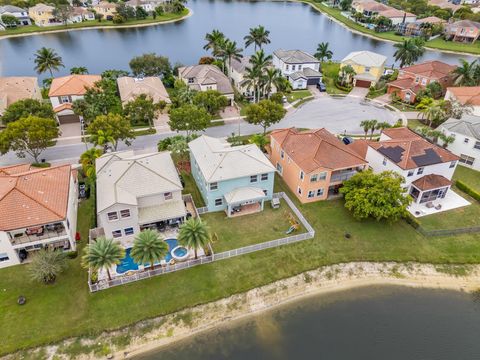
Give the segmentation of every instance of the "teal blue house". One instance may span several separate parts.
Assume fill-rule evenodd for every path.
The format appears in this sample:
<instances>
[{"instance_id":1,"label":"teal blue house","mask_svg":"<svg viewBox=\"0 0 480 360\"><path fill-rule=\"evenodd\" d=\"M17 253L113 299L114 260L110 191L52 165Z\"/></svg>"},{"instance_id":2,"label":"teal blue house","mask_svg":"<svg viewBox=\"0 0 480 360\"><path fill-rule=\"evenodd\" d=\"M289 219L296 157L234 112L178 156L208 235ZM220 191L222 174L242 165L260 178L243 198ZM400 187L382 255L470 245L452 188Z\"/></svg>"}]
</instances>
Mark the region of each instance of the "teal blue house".
<instances>
[{"instance_id":1,"label":"teal blue house","mask_svg":"<svg viewBox=\"0 0 480 360\"><path fill-rule=\"evenodd\" d=\"M189 143L191 167L192 174L209 211L225 211L229 217L253 213L263 210L265 201L272 200L274 182L275 168L257 146L253 144L238 146L232 146L225 140L203 135Z\"/></svg>"}]
</instances>

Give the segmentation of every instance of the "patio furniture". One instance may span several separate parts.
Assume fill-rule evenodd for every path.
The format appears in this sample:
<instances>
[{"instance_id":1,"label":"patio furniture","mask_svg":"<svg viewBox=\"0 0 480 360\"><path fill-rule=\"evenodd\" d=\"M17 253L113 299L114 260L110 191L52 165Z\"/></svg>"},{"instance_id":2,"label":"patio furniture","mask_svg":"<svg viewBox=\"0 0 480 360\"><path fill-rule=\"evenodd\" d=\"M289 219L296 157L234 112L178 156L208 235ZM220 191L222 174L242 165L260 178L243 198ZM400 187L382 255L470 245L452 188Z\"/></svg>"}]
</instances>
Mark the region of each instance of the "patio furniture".
<instances>
[{"instance_id":1,"label":"patio furniture","mask_svg":"<svg viewBox=\"0 0 480 360\"><path fill-rule=\"evenodd\" d=\"M271 201L271 207L274 209L278 209L280 206L280 199L278 198L273 198Z\"/></svg>"},{"instance_id":2,"label":"patio furniture","mask_svg":"<svg viewBox=\"0 0 480 360\"><path fill-rule=\"evenodd\" d=\"M435 206L436 211L437 210L441 210L442 206L443 205L439 204Z\"/></svg>"},{"instance_id":3,"label":"patio furniture","mask_svg":"<svg viewBox=\"0 0 480 360\"><path fill-rule=\"evenodd\" d=\"M427 202L425 206L428 208L433 208L434 206L433 202L429 201L431 202Z\"/></svg>"}]
</instances>

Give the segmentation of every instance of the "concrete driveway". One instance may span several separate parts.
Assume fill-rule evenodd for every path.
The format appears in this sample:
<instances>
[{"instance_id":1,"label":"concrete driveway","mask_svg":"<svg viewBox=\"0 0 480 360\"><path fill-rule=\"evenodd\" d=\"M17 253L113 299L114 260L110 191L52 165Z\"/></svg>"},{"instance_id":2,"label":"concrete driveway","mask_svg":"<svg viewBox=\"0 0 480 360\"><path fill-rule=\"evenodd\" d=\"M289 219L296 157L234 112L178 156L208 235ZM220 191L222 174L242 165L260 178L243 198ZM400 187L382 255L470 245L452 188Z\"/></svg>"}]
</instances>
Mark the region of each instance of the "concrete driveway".
<instances>
[{"instance_id":1,"label":"concrete driveway","mask_svg":"<svg viewBox=\"0 0 480 360\"><path fill-rule=\"evenodd\" d=\"M350 92L348 95L349 96L357 97L360 98L364 99L368 95L369 89L367 88L358 87L354 87Z\"/></svg>"},{"instance_id":2,"label":"concrete driveway","mask_svg":"<svg viewBox=\"0 0 480 360\"><path fill-rule=\"evenodd\" d=\"M399 117L399 115L380 106L368 103L361 99L354 97L335 98L328 96L318 98L306 103L294 111L288 114L280 123L271 128L297 127L298 128L320 128L324 127L332 133L341 134L345 132L349 134L364 134L363 130L360 126L360 121L365 120L374 119L380 122L387 122L393 125Z\"/></svg>"}]
</instances>

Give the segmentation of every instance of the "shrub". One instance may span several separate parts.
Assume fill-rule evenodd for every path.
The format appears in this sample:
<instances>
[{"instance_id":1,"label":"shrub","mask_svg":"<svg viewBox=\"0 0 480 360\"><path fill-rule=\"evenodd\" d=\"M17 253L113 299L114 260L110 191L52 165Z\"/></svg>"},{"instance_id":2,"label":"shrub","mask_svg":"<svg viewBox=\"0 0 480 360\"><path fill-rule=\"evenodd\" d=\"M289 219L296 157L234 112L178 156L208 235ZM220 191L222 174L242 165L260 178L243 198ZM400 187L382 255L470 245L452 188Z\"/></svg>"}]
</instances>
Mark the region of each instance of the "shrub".
<instances>
[{"instance_id":1,"label":"shrub","mask_svg":"<svg viewBox=\"0 0 480 360\"><path fill-rule=\"evenodd\" d=\"M66 253L67 258L72 259L73 259L77 258L78 254L78 251L74 250L75 251L70 251Z\"/></svg>"},{"instance_id":2,"label":"shrub","mask_svg":"<svg viewBox=\"0 0 480 360\"><path fill-rule=\"evenodd\" d=\"M412 214L408 212L405 216L405 221L409 224L415 229L417 229L420 227L420 223L419 222Z\"/></svg>"},{"instance_id":3,"label":"shrub","mask_svg":"<svg viewBox=\"0 0 480 360\"><path fill-rule=\"evenodd\" d=\"M469 186L462 181L461 180L457 180L455 184L456 184L457 188L464 192L473 198L478 201L480 201L480 193Z\"/></svg>"}]
</instances>

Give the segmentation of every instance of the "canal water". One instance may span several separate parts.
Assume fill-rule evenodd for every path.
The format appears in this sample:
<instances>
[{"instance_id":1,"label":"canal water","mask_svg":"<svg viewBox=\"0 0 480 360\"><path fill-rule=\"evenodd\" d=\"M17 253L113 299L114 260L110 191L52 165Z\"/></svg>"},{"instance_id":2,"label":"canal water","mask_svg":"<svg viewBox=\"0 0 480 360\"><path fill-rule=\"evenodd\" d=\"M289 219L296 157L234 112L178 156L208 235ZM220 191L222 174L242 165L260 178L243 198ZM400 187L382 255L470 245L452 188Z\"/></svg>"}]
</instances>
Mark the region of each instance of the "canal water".
<instances>
[{"instance_id":1,"label":"canal water","mask_svg":"<svg viewBox=\"0 0 480 360\"><path fill-rule=\"evenodd\" d=\"M228 359L235 360L257 359L274 360L280 359L375 360L471 360L480 359L480 296L452 291L417 289L403 287L383 286L359 288L342 292L312 297L285 306L227 327L223 327L174 344L161 350L140 356L136 360L160 360L181 359L212 360Z\"/></svg>"},{"instance_id":2,"label":"canal water","mask_svg":"<svg viewBox=\"0 0 480 360\"><path fill-rule=\"evenodd\" d=\"M392 65L394 49L391 43L375 40L353 33L307 5L300 3L259 1L189 0L188 5L193 11L192 16L180 22L141 28L86 30L12 38L0 40L0 76L27 75L34 75L33 53L43 46L55 49L62 57L66 67L58 74L67 74L70 68L76 66L86 66L91 73L100 73L107 69L128 69L128 62L134 56L149 52L155 52L169 57L172 63L193 64L197 63L199 58L207 54L203 49L205 34L217 28L243 47L243 38L251 26L264 25L271 33L271 43L265 49L270 53L277 48L294 49L302 49L313 53L318 43L329 42L334 54L334 59L341 59L351 51L366 49L380 53L389 57L388 65ZM427 51L423 59L438 59L457 64L459 58L472 59L470 57ZM252 47L246 50L247 54L253 52Z\"/></svg>"}]
</instances>

